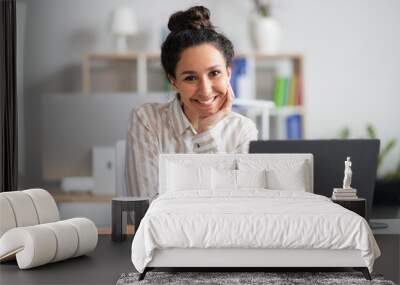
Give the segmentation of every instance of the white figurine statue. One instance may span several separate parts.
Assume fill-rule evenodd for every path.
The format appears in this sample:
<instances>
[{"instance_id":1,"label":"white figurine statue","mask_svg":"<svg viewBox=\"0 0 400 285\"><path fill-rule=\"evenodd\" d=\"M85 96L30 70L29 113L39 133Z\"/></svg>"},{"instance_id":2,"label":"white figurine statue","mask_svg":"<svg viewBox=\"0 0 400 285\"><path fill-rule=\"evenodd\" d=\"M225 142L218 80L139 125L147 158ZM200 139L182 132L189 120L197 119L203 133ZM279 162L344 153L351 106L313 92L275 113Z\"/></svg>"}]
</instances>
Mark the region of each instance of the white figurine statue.
<instances>
[{"instance_id":1,"label":"white figurine statue","mask_svg":"<svg viewBox=\"0 0 400 285\"><path fill-rule=\"evenodd\" d=\"M347 157L347 160L344 162L345 164L344 178L343 183L343 189L352 189L351 185L352 173L352 168L351 170L352 162L350 161L350 157Z\"/></svg>"}]
</instances>

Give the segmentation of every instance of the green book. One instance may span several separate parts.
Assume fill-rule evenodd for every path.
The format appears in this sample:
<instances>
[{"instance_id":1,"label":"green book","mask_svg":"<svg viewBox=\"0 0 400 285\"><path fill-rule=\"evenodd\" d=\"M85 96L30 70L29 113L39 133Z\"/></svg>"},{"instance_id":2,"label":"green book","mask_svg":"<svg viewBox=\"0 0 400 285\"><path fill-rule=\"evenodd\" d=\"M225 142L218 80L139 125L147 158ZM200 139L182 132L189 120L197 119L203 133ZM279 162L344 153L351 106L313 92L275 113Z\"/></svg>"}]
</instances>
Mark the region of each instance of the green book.
<instances>
[{"instance_id":1,"label":"green book","mask_svg":"<svg viewBox=\"0 0 400 285\"><path fill-rule=\"evenodd\" d=\"M274 97L274 102L277 108L283 106L284 101L285 83L285 79L282 77L277 77L275 82Z\"/></svg>"},{"instance_id":2,"label":"green book","mask_svg":"<svg viewBox=\"0 0 400 285\"><path fill-rule=\"evenodd\" d=\"M283 93L282 106L287 106L289 101L290 82L290 78L286 77L282 80L284 80L283 87Z\"/></svg>"}]
</instances>

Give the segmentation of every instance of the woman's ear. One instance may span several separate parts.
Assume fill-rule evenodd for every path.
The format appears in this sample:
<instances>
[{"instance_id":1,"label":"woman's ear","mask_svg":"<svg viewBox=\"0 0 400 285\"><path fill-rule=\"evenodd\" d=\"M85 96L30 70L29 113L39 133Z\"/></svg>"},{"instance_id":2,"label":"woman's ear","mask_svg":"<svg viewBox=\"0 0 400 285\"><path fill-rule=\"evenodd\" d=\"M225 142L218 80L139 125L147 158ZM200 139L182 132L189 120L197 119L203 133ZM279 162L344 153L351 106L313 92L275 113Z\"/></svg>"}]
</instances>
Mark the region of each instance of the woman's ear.
<instances>
[{"instance_id":1,"label":"woman's ear","mask_svg":"<svg viewBox=\"0 0 400 285\"><path fill-rule=\"evenodd\" d=\"M174 91L178 91L178 89L176 83L176 79L171 76L168 75L168 79L174 90Z\"/></svg>"},{"instance_id":2,"label":"woman's ear","mask_svg":"<svg viewBox=\"0 0 400 285\"><path fill-rule=\"evenodd\" d=\"M229 81L231 79L231 75L232 71L231 65L228 65L227 68L227 74Z\"/></svg>"}]
</instances>

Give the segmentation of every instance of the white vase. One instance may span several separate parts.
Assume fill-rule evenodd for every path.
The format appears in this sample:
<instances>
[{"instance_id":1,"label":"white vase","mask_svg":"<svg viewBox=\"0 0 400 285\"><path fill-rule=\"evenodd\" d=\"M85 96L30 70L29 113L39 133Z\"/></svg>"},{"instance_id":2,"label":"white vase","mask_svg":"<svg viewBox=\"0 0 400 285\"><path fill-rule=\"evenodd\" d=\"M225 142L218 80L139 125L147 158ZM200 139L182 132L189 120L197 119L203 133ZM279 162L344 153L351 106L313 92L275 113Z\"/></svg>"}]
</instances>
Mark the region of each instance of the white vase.
<instances>
[{"instance_id":1,"label":"white vase","mask_svg":"<svg viewBox=\"0 0 400 285\"><path fill-rule=\"evenodd\" d=\"M270 17L263 17L257 16L253 17L253 21L252 25L253 31L253 37L256 51L271 54L275 54L279 52L282 38L282 30L280 25L274 18Z\"/></svg>"}]
</instances>

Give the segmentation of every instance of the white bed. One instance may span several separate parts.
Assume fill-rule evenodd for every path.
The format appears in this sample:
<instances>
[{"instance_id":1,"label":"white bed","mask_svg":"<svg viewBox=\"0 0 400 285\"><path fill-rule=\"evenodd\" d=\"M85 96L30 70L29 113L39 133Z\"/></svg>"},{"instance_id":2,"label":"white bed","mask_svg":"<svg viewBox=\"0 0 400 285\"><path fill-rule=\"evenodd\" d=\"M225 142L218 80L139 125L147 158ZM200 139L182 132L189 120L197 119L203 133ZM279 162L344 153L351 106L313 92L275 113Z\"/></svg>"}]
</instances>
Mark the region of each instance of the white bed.
<instances>
[{"instance_id":1,"label":"white bed","mask_svg":"<svg viewBox=\"0 0 400 285\"><path fill-rule=\"evenodd\" d=\"M311 154L214 154L208 155L178 154L160 155L160 196L152 202L135 235L132 246L132 262L143 278L147 270L156 267L343 267L360 268L368 279L375 260L379 256L380 252L367 222L360 216L332 202L326 197L313 194L313 159Z\"/></svg>"}]
</instances>

